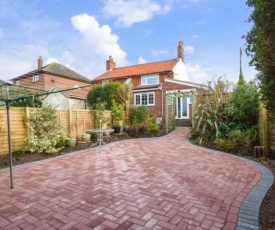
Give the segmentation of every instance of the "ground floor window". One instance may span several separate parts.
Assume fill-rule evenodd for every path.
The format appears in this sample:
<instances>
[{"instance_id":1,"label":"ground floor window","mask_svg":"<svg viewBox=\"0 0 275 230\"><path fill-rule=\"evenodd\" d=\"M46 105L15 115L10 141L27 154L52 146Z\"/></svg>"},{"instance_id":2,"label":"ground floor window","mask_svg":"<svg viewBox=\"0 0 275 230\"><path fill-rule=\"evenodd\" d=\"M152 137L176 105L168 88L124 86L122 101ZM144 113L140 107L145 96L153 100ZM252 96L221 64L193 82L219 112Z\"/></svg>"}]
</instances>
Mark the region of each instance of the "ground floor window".
<instances>
[{"instance_id":1,"label":"ground floor window","mask_svg":"<svg viewBox=\"0 0 275 230\"><path fill-rule=\"evenodd\" d=\"M151 92L149 93L145 93L135 94L134 97L134 104L137 105L155 105L155 93Z\"/></svg>"}]
</instances>

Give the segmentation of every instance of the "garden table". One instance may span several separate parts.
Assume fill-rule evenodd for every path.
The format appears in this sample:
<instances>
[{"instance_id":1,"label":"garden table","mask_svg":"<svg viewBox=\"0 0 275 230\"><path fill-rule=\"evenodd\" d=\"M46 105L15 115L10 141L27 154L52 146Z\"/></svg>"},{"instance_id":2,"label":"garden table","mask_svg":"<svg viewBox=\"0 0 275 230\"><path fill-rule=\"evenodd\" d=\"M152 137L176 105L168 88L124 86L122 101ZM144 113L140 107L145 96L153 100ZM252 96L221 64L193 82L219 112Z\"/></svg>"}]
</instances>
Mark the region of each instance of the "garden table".
<instances>
[{"instance_id":1,"label":"garden table","mask_svg":"<svg viewBox=\"0 0 275 230\"><path fill-rule=\"evenodd\" d=\"M107 144L103 142L103 134L107 132L112 133L110 132L114 132L114 129L90 129L85 131L87 132L85 133L92 133L97 134L97 144L101 147L102 144Z\"/></svg>"}]
</instances>

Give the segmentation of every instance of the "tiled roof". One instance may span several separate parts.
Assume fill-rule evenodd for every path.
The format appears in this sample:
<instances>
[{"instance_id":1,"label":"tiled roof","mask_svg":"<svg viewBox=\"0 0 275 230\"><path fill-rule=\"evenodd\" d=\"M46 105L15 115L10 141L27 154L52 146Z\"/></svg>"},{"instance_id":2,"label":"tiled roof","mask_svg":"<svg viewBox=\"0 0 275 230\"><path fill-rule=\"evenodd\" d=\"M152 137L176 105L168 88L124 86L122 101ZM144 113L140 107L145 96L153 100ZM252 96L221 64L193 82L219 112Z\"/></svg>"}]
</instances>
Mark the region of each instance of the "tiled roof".
<instances>
[{"instance_id":1,"label":"tiled roof","mask_svg":"<svg viewBox=\"0 0 275 230\"><path fill-rule=\"evenodd\" d=\"M37 69L25 74L15 78L11 80L14 80L19 79L26 76L33 75L41 73L48 73L61 76L67 77L73 79L90 83L90 80L82 75L77 73L74 71L58 63L54 62L52 63Z\"/></svg>"},{"instance_id":2,"label":"tiled roof","mask_svg":"<svg viewBox=\"0 0 275 230\"><path fill-rule=\"evenodd\" d=\"M62 93L68 97L71 97L85 99L87 98L87 95L90 89L90 87L86 87L73 89L69 88L62 88L58 86L53 86L51 90L50 90L51 92L62 91Z\"/></svg>"},{"instance_id":3,"label":"tiled roof","mask_svg":"<svg viewBox=\"0 0 275 230\"><path fill-rule=\"evenodd\" d=\"M155 62L141 64L130 66L123 67L119 68L116 68L110 71L108 71L92 80L93 81L100 81L104 80L122 78L134 76L139 75L151 74L164 72L171 71L173 70L174 66L178 63L178 59L170 59L172 60L167 60L163 61Z\"/></svg>"}]
</instances>

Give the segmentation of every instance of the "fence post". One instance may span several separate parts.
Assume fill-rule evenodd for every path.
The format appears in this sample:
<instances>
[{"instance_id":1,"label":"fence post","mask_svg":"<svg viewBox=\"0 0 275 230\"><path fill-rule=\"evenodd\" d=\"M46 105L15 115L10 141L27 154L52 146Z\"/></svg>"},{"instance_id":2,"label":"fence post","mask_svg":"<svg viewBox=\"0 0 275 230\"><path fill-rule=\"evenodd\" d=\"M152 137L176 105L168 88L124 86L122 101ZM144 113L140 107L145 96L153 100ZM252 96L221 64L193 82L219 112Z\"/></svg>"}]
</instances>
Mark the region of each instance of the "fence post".
<instances>
[{"instance_id":1,"label":"fence post","mask_svg":"<svg viewBox=\"0 0 275 230\"><path fill-rule=\"evenodd\" d=\"M28 121L26 126L25 124L26 129L27 139L29 138L30 133L28 123ZM28 119L29 115L30 112L29 109L28 105L25 109L26 116Z\"/></svg>"},{"instance_id":2,"label":"fence post","mask_svg":"<svg viewBox=\"0 0 275 230\"><path fill-rule=\"evenodd\" d=\"M264 152L264 156L267 157L268 153L268 123L267 112L265 108L263 107L262 111L263 115L263 140Z\"/></svg>"},{"instance_id":3,"label":"fence post","mask_svg":"<svg viewBox=\"0 0 275 230\"><path fill-rule=\"evenodd\" d=\"M68 112L68 124L69 128L68 133L69 131L69 136L71 136L71 109L69 109Z\"/></svg>"},{"instance_id":4,"label":"fence post","mask_svg":"<svg viewBox=\"0 0 275 230\"><path fill-rule=\"evenodd\" d=\"M76 110L76 134L78 139L79 134L78 133L78 121L79 123L78 114L78 110Z\"/></svg>"}]
</instances>

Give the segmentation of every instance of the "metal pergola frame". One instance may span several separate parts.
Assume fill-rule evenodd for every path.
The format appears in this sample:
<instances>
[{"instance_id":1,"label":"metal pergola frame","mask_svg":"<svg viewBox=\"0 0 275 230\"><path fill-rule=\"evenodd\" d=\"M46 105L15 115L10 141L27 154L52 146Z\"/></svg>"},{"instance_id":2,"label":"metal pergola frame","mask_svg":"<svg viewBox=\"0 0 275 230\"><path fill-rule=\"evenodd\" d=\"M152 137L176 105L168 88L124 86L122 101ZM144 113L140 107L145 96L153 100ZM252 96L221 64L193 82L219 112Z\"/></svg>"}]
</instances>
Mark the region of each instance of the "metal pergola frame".
<instances>
[{"instance_id":1,"label":"metal pergola frame","mask_svg":"<svg viewBox=\"0 0 275 230\"><path fill-rule=\"evenodd\" d=\"M75 87L57 91L47 92L47 91L35 88L13 85L11 83L7 82L3 82L3 85L0 85L0 88L4 86L5 86L6 90L6 98L1 98L0 96L0 101L6 102L5 103L6 107L8 136L8 146L9 158L10 178L10 189L14 189L13 182L13 173L12 154L11 136L10 117L10 104L15 101L22 100L30 98L45 96L52 94L74 90L92 86L91 85L91 84L80 86ZM40 94L35 94L28 96L22 96L12 99L10 97L9 86L34 90L45 92Z\"/></svg>"}]
</instances>

